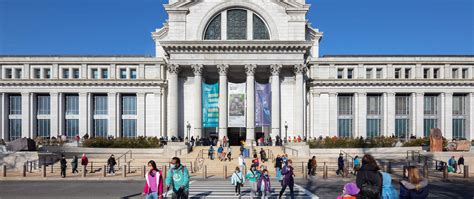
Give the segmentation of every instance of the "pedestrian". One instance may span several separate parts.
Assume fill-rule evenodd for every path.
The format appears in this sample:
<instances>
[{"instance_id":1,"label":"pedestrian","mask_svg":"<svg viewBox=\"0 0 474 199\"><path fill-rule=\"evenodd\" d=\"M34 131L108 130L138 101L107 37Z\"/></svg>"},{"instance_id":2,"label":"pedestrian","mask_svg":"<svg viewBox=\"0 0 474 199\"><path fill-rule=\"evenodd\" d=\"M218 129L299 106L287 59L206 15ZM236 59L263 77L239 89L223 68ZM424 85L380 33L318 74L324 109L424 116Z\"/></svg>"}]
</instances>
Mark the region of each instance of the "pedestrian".
<instances>
[{"instance_id":1,"label":"pedestrian","mask_svg":"<svg viewBox=\"0 0 474 199\"><path fill-rule=\"evenodd\" d=\"M156 161L150 160L147 165L148 169L147 173L145 175L146 182L145 182L142 195L147 199L154 199L163 198L162 193L163 195L163 178L162 171L157 169L157 167L155 162Z\"/></svg>"},{"instance_id":2,"label":"pedestrian","mask_svg":"<svg viewBox=\"0 0 474 199\"><path fill-rule=\"evenodd\" d=\"M111 154L111 155L107 161L107 165L109 166L108 174L116 175L115 174L114 166L116 165L116 161L113 154Z\"/></svg>"},{"instance_id":3,"label":"pedestrian","mask_svg":"<svg viewBox=\"0 0 474 199\"><path fill-rule=\"evenodd\" d=\"M384 199L398 199L399 197L399 196L396 190L392 185L392 180L391 175L385 172L382 172L382 178L383 182L382 187L382 193L381 198Z\"/></svg>"},{"instance_id":4,"label":"pedestrian","mask_svg":"<svg viewBox=\"0 0 474 199\"><path fill-rule=\"evenodd\" d=\"M217 150L218 156L218 157L222 162L223 156L222 158L222 154L224 150L222 146L223 145L220 145Z\"/></svg>"},{"instance_id":5,"label":"pedestrian","mask_svg":"<svg viewBox=\"0 0 474 199\"><path fill-rule=\"evenodd\" d=\"M254 157L252 161L252 167L258 167L259 165L259 160L256 154L254 154Z\"/></svg>"},{"instance_id":6,"label":"pedestrian","mask_svg":"<svg viewBox=\"0 0 474 199\"><path fill-rule=\"evenodd\" d=\"M262 147L259 153L260 153L260 155L262 163L265 163L266 159L266 153L264 149Z\"/></svg>"},{"instance_id":7,"label":"pedestrian","mask_svg":"<svg viewBox=\"0 0 474 199\"><path fill-rule=\"evenodd\" d=\"M260 176L255 166L252 166L250 170L247 172L246 177L248 180L250 185L251 191L251 198L254 198L256 196L257 190L257 178L258 180Z\"/></svg>"},{"instance_id":8,"label":"pedestrian","mask_svg":"<svg viewBox=\"0 0 474 199\"><path fill-rule=\"evenodd\" d=\"M81 164L84 168L85 165L85 168L87 168L88 163L88 159L85 153L83 153L81 160ZM87 169L85 169L83 172L87 172Z\"/></svg>"},{"instance_id":9,"label":"pedestrian","mask_svg":"<svg viewBox=\"0 0 474 199\"><path fill-rule=\"evenodd\" d=\"M316 175L317 161L315 156L313 156L311 160L310 158L310 163L308 169L308 175L316 176L314 175Z\"/></svg>"},{"instance_id":10,"label":"pedestrian","mask_svg":"<svg viewBox=\"0 0 474 199\"><path fill-rule=\"evenodd\" d=\"M240 168L240 171L244 172L245 170L246 165L245 163L245 159L243 155L244 154L240 154L238 158L238 164Z\"/></svg>"},{"instance_id":11,"label":"pedestrian","mask_svg":"<svg viewBox=\"0 0 474 199\"><path fill-rule=\"evenodd\" d=\"M60 162L61 168L61 177L64 178L66 177L66 174L67 162L64 156L64 154L61 158Z\"/></svg>"},{"instance_id":12,"label":"pedestrian","mask_svg":"<svg viewBox=\"0 0 474 199\"><path fill-rule=\"evenodd\" d=\"M279 194L279 197L280 199L288 186L290 190L290 195L291 199L295 198L294 197L294 189L293 191L294 183L294 170L292 166L292 160L288 160L287 163L288 164L284 166L282 170L283 179L281 183L282 188Z\"/></svg>"},{"instance_id":13,"label":"pedestrian","mask_svg":"<svg viewBox=\"0 0 474 199\"><path fill-rule=\"evenodd\" d=\"M227 154L227 158L229 161L229 163L232 159L232 153L230 147Z\"/></svg>"},{"instance_id":14,"label":"pedestrian","mask_svg":"<svg viewBox=\"0 0 474 199\"><path fill-rule=\"evenodd\" d=\"M456 173L457 171L457 165L456 161L455 156L452 156L448 161L448 172L451 172Z\"/></svg>"},{"instance_id":15,"label":"pedestrian","mask_svg":"<svg viewBox=\"0 0 474 199\"><path fill-rule=\"evenodd\" d=\"M405 179L400 182L400 199L424 199L428 197L429 191L428 180L421 177L419 173L419 169L415 166L409 166L407 169L407 173L408 179Z\"/></svg>"},{"instance_id":16,"label":"pedestrian","mask_svg":"<svg viewBox=\"0 0 474 199\"><path fill-rule=\"evenodd\" d=\"M257 186L260 192L261 194L262 192L262 199L266 199L270 197L271 195L271 186L269 174L267 169L263 169L262 171L262 175L260 177L258 181Z\"/></svg>"},{"instance_id":17,"label":"pedestrian","mask_svg":"<svg viewBox=\"0 0 474 199\"><path fill-rule=\"evenodd\" d=\"M344 170L344 162L343 155L344 154L340 153L338 159L338 168L336 172L337 175L339 176L341 173L342 172L343 174Z\"/></svg>"},{"instance_id":18,"label":"pedestrian","mask_svg":"<svg viewBox=\"0 0 474 199\"><path fill-rule=\"evenodd\" d=\"M460 158L459 158L457 163L459 168L459 174L463 173L464 162L464 158L461 154Z\"/></svg>"},{"instance_id":19,"label":"pedestrian","mask_svg":"<svg viewBox=\"0 0 474 199\"><path fill-rule=\"evenodd\" d=\"M277 155L276 159L275 157L275 164L276 178L279 182L280 181L282 180L281 175L281 170L283 162L283 160L280 155Z\"/></svg>"},{"instance_id":20,"label":"pedestrian","mask_svg":"<svg viewBox=\"0 0 474 199\"><path fill-rule=\"evenodd\" d=\"M213 160L214 147L213 149L213 147L212 144L208 150L208 158L212 160Z\"/></svg>"},{"instance_id":21,"label":"pedestrian","mask_svg":"<svg viewBox=\"0 0 474 199\"><path fill-rule=\"evenodd\" d=\"M167 174L166 176L166 180L167 190L169 190L171 185L172 186L172 190L173 194L172 194L171 198L176 199L183 199L188 198L189 192L189 180L190 178L188 170L183 164L182 166L180 159L177 157L173 157L171 161L170 162L170 169Z\"/></svg>"},{"instance_id":22,"label":"pedestrian","mask_svg":"<svg viewBox=\"0 0 474 199\"><path fill-rule=\"evenodd\" d=\"M380 198L382 189L382 176L379 171L380 169L372 155L367 154L362 157L362 166L359 171L356 177L356 184L360 189L359 198L377 199Z\"/></svg>"},{"instance_id":23,"label":"pedestrian","mask_svg":"<svg viewBox=\"0 0 474 199\"><path fill-rule=\"evenodd\" d=\"M191 147L194 147L195 141L195 140L194 136L191 136L190 143L191 143Z\"/></svg>"},{"instance_id":24,"label":"pedestrian","mask_svg":"<svg viewBox=\"0 0 474 199\"><path fill-rule=\"evenodd\" d=\"M342 196L338 196L337 199L357 199L358 193L359 195L360 190L355 183L351 182L352 183L346 183L344 186Z\"/></svg>"},{"instance_id":25,"label":"pedestrian","mask_svg":"<svg viewBox=\"0 0 474 199\"><path fill-rule=\"evenodd\" d=\"M236 169L232 175L231 180L231 184L235 186L235 194L236 196L240 196L241 192L241 187L243 187L243 183L245 182L245 178L243 176L242 172L239 167L236 167Z\"/></svg>"},{"instance_id":26,"label":"pedestrian","mask_svg":"<svg viewBox=\"0 0 474 199\"><path fill-rule=\"evenodd\" d=\"M72 173L75 174L75 173L79 173L77 169L78 165L78 157L75 155L74 155L71 163L72 169Z\"/></svg>"},{"instance_id":27,"label":"pedestrian","mask_svg":"<svg viewBox=\"0 0 474 199\"><path fill-rule=\"evenodd\" d=\"M228 145L228 140L226 136L223 136L223 143L224 147L227 147Z\"/></svg>"},{"instance_id":28,"label":"pedestrian","mask_svg":"<svg viewBox=\"0 0 474 199\"><path fill-rule=\"evenodd\" d=\"M360 166L360 161L358 156L356 155L354 158L354 166L353 171L354 169L354 174L356 177L358 170L359 172Z\"/></svg>"},{"instance_id":29,"label":"pedestrian","mask_svg":"<svg viewBox=\"0 0 474 199\"><path fill-rule=\"evenodd\" d=\"M300 136L298 134L297 141L298 143L302 141L300 140L302 140Z\"/></svg>"}]
</instances>

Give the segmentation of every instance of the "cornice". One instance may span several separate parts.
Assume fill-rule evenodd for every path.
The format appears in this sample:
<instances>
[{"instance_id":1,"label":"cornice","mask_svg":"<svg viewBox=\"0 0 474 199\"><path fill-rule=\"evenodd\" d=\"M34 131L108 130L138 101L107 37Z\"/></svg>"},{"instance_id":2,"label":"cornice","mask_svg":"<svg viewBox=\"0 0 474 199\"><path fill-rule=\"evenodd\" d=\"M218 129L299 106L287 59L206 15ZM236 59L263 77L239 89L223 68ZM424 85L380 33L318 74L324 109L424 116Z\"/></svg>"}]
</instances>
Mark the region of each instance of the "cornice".
<instances>
[{"instance_id":1,"label":"cornice","mask_svg":"<svg viewBox=\"0 0 474 199\"><path fill-rule=\"evenodd\" d=\"M166 82L162 80L0 80L0 87L10 87L33 86L37 87L46 86L76 86L80 87L85 86L115 86L119 87L128 86L137 86L154 87L158 86L163 87L165 86Z\"/></svg>"},{"instance_id":2,"label":"cornice","mask_svg":"<svg viewBox=\"0 0 474 199\"><path fill-rule=\"evenodd\" d=\"M11 56L1 57L0 55L0 64L78 64L76 65L84 64L137 64L164 64L165 62L162 58L150 57L97 57L65 56L44 56Z\"/></svg>"},{"instance_id":3,"label":"cornice","mask_svg":"<svg viewBox=\"0 0 474 199\"><path fill-rule=\"evenodd\" d=\"M302 41L160 41L160 43L163 47L168 53L237 53L235 52L244 53L270 53L268 52L277 53L306 53L312 46L312 42Z\"/></svg>"},{"instance_id":4,"label":"cornice","mask_svg":"<svg viewBox=\"0 0 474 199\"><path fill-rule=\"evenodd\" d=\"M325 87L340 86L350 86L348 87L355 86L474 86L474 80L428 80L424 79L414 80L405 80L407 79L401 80L396 79L374 80L322 80L308 79L308 86L321 86Z\"/></svg>"}]
</instances>

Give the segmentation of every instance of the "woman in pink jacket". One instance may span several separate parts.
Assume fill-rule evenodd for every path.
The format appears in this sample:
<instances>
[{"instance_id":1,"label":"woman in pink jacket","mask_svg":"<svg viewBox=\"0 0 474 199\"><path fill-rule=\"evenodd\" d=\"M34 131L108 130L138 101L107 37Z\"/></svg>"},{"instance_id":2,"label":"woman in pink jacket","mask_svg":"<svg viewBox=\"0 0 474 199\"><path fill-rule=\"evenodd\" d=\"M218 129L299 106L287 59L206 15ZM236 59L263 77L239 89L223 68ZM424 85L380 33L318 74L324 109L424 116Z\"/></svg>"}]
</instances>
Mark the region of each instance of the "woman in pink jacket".
<instances>
[{"instance_id":1,"label":"woman in pink jacket","mask_svg":"<svg viewBox=\"0 0 474 199\"><path fill-rule=\"evenodd\" d=\"M147 165L149 171L145 174L146 181L144 185L143 193L142 194L147 197L145 198L148 199L155 199L162 198L163 190L163 182L162 171L157 169L156 164L153 160L150 160Z\"/></svg>"}]
</instances>

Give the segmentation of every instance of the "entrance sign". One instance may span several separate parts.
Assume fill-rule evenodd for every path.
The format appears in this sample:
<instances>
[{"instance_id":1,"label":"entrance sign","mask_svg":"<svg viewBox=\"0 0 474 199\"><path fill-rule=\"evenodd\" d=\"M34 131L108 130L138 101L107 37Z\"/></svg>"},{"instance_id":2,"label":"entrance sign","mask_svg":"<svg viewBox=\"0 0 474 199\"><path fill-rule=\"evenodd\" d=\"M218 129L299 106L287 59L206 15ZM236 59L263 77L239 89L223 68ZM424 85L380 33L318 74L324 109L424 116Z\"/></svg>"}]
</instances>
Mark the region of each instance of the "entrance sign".
<instances>
[{"instance_id":1,"label":"entrance sign","mask_svg":"<svg viewBox=\"0 0 474 199\"><path fill-rule=\"evenodd\" d=\"M246 127L245 121L246 121L245 117L246 103L245 105L246 91L246 83L230 83L229 81L228 86L228 90L229 94L228 101L228 127Z\"/></svg>"},{"instance_id":2,"label":"entrance sign","mask_svg":"<svg viewBox=\"0 0 474 199\"><path fill-rule=\"evenodd\" d=\"M203 83L202 90L202 122L203 128L218 128L219 112L218 104L219 96L219 85L218 83L210 84Z\"/></svg>"},{"instance_id":3,"label":"entrance sign","mask_svg":"<svg viewBox=\"0 0 474 199\"><path fill-rule=\"evenodd\" d=\"M270 84L259 84L257 81L255 84L255 97L256 101L255 106L255 126L261 127L264 126L270 126L271 122L271 108L270 110L271 103Z\"/></svg>"}]
</instances>

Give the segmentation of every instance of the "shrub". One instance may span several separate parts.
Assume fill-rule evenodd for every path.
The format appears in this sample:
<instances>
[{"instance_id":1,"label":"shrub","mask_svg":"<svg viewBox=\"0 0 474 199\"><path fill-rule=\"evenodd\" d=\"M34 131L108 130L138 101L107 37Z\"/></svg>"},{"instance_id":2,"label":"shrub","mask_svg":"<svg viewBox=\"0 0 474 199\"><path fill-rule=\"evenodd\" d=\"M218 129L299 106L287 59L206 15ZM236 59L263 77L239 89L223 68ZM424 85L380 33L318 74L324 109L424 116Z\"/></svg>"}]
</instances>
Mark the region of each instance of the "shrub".
<instances>
[{"instance_id":1,"label":"shrub","mask_svg":"<svg viewBox=\"0 0 474 199\"><path fill-rule=\"evenodd\" d=\"M330 137L325 137L327 138L309 140L308 143L311 148L364 148L387 147L393 147L398 142L397 138L385 137L365 138L367 139L361 138L352 138Z\"/></svg>"},{"instance_id":2,"label":"shrub","mask_svg":"<svg viewBox=\"0 0 474 199\"><path fill-rule=\"evenodd\" d=\"M154 137L146 137L140 136L136 138L115 138L111 139L100 137L85 139L83 142L83 146L87 147L108 148L157 148L161 147L161 144L158 138Z\"/></svg>"}]
</instances>

